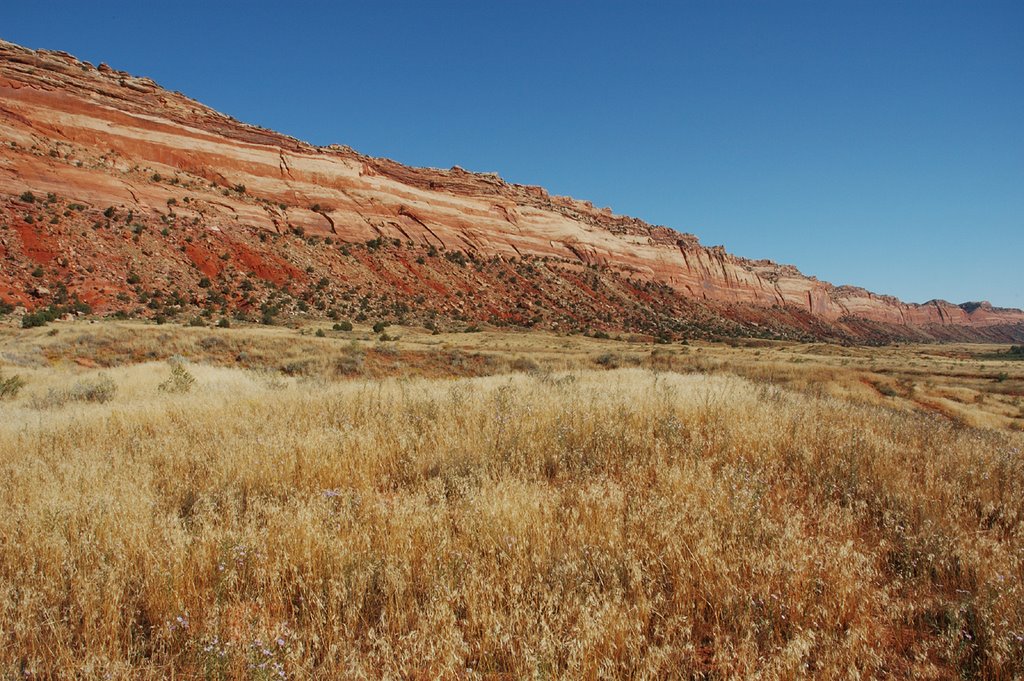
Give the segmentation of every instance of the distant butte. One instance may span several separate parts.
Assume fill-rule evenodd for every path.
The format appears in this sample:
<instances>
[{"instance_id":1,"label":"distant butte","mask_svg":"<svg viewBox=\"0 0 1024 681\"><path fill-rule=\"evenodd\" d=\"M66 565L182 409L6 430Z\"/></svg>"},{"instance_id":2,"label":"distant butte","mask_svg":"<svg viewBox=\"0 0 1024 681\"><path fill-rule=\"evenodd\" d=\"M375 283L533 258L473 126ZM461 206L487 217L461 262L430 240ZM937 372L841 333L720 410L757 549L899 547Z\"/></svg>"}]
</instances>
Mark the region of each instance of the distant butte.
<instances>
[{"instance_id":1,"label":"distant butte","mask_svg":"<svg viewBox=\"0 0 1024 681\"><path fill-rule=\"evenodd\" d=\"M34 51L0 40L0 298L29 309L79 299L99 312L162 318L178 315L298 316L381 319L456 328L479 324L648 334L668 338L744 336L865 342L948 340L1018 341L1024 339L1024 312L980 303L908 303L853 287L838 287L766 260L748 260L699 243L698 238L529 186L510 184L494 174L407 167L391 160L366 157L345 146L316 147L278 133L241 123L142 77L82 62L63 52Z\"/></svg>"}]
</instances>

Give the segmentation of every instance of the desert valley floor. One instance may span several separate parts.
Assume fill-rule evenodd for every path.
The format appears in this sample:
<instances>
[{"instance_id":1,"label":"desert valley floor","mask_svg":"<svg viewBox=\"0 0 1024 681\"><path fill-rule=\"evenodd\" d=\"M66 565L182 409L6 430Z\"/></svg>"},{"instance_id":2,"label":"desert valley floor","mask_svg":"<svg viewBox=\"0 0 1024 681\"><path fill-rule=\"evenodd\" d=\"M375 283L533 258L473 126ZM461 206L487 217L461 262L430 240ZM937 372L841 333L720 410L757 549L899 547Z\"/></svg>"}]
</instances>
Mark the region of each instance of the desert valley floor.
<instances>
[{"instance_id":1,"label":"desert valley floor","mask_svg":"<svg viewBox=\"0 0 1024 681\"><path fill-rule=\"evenodd\" d=\"M335 329L330 323L222 328L82 319L29 329L0 325L0 618L0 674L5 678L165 679L320 678L856 678L1017 678L1024 673L1024 362L1005 345L893 345L874 348L752 340L723 344L652 343L649 337L591 337L533 332L436 333L413 327Z\"/></svg>"}]
</instances>

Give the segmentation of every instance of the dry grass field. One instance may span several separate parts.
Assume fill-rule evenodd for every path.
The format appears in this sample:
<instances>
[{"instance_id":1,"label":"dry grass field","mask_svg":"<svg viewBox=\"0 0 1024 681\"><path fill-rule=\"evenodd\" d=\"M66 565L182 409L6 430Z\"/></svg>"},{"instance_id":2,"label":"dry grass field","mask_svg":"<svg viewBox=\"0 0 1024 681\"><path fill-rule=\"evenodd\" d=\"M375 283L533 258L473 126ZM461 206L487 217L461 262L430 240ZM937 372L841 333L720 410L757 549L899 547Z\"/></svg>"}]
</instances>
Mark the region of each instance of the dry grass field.
<instances>
[{"instance_id":1,"label":"dry grass field","mask_svg":"<svg viewBox=\"0 0 1024 681\"><path fill-rule=\"evenodd\" d=\"M79 321L30 330L0 328L0 679L636 678L1020 678L1024 673L1024 365L996 347L940 346L865 348L786 344L661 346L635 339L502 333L434 334L414 329L332 331L330 327L221 329Z\"/></svg>"}]
</instances>

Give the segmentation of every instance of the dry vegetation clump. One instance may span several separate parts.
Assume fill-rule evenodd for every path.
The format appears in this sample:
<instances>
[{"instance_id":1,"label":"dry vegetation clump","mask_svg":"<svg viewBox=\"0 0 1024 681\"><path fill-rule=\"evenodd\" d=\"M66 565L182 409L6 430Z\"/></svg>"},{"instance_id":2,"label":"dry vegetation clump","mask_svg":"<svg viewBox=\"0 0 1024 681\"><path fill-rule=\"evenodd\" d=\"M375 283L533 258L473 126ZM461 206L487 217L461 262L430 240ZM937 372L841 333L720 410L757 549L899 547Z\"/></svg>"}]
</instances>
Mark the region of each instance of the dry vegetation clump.
<instances>
[{"instance_id":1,"label":"dry vegetation clump","mask_svg":"<svg viewBox=\"0 0 1024 681\"><path fill-rule=\"evenodd\" d=\"M13 678L484 678L821 677L1010 678L1024 674L1024 439L1013 433L967 429L943 419L793 392L731 376L687 375L630 368L451 380L313 381L196 365L190 392L160 391L167 366L153 363L109 371L119 388L109 403L69 403L38 413L23 395L0 405L0 586L0 675Z\"/></svg>"},{"instance_id":2,"label":"dry vegetation clump","mask_svg":"<svg viewBox=\"0 0 1024 681\"><path fill-rule=\"evenodd\" d=\"M188 370L185 366L183 360L178 359L169 362L171 369L170 374L166 380L158 385L158 389L165 392L176 393L185 393L190 391L195 384L196 380L194 376Z\"/></svg>"},{"instance_id":3,"label":"dry vegetation clump","mask_svg":"<svg viewBox=\"0 0 1024 681\"><path fill-rule=\"evenodd\" d=\"M30 400L31 406L36 409L52 409L64 407L68 402L89 402L101 404L111 401L115 396L117 389L115 382L108 375L100 375L93 377L85 378L76 382L68 388L49 388L46 393L33 395Z\"/></svg>"},{"instance_id":4,"label":"dry vegetation clump","mask_svg":"<svg viewBox=\"0 0 1024 681\"><path fill-rule=\"evenodd\" d=\"M0 400L7 399L11 399L17 396L25 384L25 380L19 375L5 376L0 372Z\"/></svg>"}]
</instances>

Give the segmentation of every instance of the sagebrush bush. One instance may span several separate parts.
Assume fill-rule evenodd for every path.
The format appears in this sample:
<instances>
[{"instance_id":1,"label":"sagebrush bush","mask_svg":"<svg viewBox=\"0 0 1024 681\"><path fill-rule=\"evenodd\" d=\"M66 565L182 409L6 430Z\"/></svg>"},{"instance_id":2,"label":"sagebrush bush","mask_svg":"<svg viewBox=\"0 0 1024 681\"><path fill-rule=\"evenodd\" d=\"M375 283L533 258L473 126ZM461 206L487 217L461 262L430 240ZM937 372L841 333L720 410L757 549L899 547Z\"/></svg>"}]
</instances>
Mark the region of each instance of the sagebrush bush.
<instances>
[{"instance_id":1,"label":"sagebrush bush","mask_svg":"<svg viewBox=\"0 0 1024 681\"><path fill-rule=\"evenodd\" d=\"M171 362L171 367L170 376L163 382L157 386L160 391L172 393L187 393L192 389L196 381L196 379L186 368L180 361Z\"/></svg>"},{"instance_id":2,"label":"sagebrush bush","mask_svg":"<svg viewBox=\"0 0 1024 681\"><path fill-rule=\"evenodd\" d=\"M531 373L540 371L541 367L535 360L527 357L515 357L509 363L509 367L512 371Z\"/></svg>"},{"instance_id":3,"label":"sagebrush bush","mask_svg":"<svg viewBox=\"0 0 1024 681\"><path fill-rule=\"evenodd\" d=\"M106 403L112 399L116 393L117 387L114 381L108 376L101 376L94 378L82 380L73 385L69 392L69 399L72 401L101 403Z\"/></svg>"},{"instance_id":4,"label":"sagebrush bush","mask_svg":"<svg viewBox=\"0 0 1024 681\"><path fill-rule=\"evenodd\" d=\"M108 376L103 375L95 377L82 379L67 388L49 388L45 394L31 396L29 403L32 408L41 410L61 408L70 402L81 402L103 404L113 399L117 391L117 384Z\"/></svg>"},{"instance_id":5,"label":"sagebrush bush","mask_svg":"<svg viewBox=\"0 0 1024 681\"><path fill-rule=\"evenodd\" d=\"M0 372L0 399L10 399L16 397L23 387L25 386L26 382L20 375L16 375L5 377Z\"/></svg>"}]
</instances>

